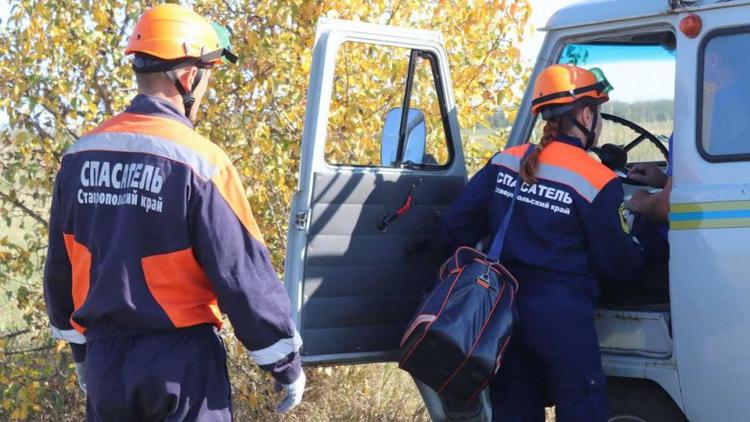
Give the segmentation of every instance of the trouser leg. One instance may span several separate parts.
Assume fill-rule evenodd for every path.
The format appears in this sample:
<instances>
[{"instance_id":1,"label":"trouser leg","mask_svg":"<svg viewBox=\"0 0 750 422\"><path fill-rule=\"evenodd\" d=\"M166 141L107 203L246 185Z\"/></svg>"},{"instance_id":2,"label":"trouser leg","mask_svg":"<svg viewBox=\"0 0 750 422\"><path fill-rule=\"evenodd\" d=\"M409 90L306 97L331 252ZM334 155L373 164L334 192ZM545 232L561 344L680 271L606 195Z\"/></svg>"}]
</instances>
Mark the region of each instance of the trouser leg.
<instances>
[{"instance_id":1,"label":"trouser leg","mask_svg":"<svg viewBox=\"0 0 750 422\"><path fill-rule=\"evenodd\" d=\"M492 402L493 422L544 422L545 418L544 409L544 383L532 357L523 345L523 333L516 329L503 359L501 368L491 384L490 392Z\"/></svg>"},{"instance_id":2,"label":"trouser leg","mask_svg":"<svg viewBox=\"0 0 750 422\"><path fill-rule=\"evenodd\" d=\"M220 339L211 326L201 326L150 335L130 336L90 341L87 362L87 378L93 385L89 392L91 420L122 421L231 421L231 393L226 368L226 352Z\"/></svg>"},{"instance_id":3,"label":"trouser leg","mask_svg":"<svg viewBox=\"0 0 750 422\"><path fill-rule=\"evenodd\" d=\"M607 420L607 403L605 389L606 378L602 368L597 335L594 320L594 308L591 299L585 295L573 293L567 297L557 295L549 298L541 297L519 302L519 310L522 320L521 325L524 335L524 344L531 352L538 366L544 370L544 377L554 402L557 422L602 422Z\"/></svg>"}]
</instances>

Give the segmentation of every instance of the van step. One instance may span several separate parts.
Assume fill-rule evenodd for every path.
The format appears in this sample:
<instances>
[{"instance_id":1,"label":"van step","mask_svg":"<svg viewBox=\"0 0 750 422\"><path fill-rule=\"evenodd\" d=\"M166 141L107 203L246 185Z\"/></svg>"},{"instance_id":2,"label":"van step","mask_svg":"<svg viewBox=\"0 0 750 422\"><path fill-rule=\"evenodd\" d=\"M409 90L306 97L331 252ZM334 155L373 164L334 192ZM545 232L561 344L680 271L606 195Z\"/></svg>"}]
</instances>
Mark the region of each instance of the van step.
<instances>
[{"instance_id":1,"label":"van step","mask_svg":"<svg viewBox=\"0 0 750 422\"><path fill-rule=\"evenodd\" d=\"M596 314L596 323L601 351L606 353L641 356L653 358L668 358L672 356L673 344L670 329L670 313L663 311L638 311L603 309L597 309Z\"/></svg>"}]
</instances>

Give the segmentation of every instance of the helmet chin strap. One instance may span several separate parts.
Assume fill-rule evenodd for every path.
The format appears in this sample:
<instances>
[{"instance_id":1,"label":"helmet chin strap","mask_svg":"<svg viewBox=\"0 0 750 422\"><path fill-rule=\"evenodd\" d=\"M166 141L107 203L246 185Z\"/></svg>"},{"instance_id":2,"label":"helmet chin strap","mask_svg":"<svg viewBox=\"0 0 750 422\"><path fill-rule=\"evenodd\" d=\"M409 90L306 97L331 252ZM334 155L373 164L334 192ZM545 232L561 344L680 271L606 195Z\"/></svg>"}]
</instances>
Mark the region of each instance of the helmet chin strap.
<instances>
[{"instance_id":1,"label":"helmet chin strap","mask_svg":"<svg viewBox=\"0 0 750 422\"><path fill-rule=\"evenodd\" d=\"M195 99L193 93L202 79L205 73L205 69L201 68L197 68L197 72L193 82L189 90L186 90L174 70L169 70L164 72L167 77L172 81L182 98L185 111L185 116L190 119L191 110L195 102Z\"/></svg>"},{"instance_id":2,"label":"helmet chin strap","mask_svg":"<svg viewBox=\"0 0 750 422\"><path fill-rule=\"evenodd\" d=\"M586 137L586 141L584 146L584 150L588 151L593 145L596 139L596 135L595 131L598 121L598 117L599 113L594 113L594 115L592 123L591 128L587 128L580 122L569 114L565 116L569 121L575 125L584 135Z\"/></svg>"}]
</instances>

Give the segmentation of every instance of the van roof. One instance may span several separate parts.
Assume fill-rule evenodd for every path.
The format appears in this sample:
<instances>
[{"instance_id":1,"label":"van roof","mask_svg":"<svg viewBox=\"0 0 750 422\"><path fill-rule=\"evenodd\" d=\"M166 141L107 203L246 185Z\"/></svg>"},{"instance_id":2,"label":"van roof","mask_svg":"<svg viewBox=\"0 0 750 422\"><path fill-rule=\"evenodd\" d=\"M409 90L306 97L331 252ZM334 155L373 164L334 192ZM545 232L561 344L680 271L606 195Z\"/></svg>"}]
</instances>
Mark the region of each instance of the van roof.
<instances>
[{"instance_id":1,"label":"van roof","mask_svg":"<svg viewBox=\"0 0 750 422\"><path fill-rule=\"evenodd\" d=\"M744 3L748 1L736 0L695 0L691 1L681 0L582 0L559 10L551 16L543 30L551 30L619 20L639 18L668 13L674 13L672 4L676 4L675 9L681 11L686 7L698 9L708 6L719 7L718 3Z\"/></svg>"}]
</instances>

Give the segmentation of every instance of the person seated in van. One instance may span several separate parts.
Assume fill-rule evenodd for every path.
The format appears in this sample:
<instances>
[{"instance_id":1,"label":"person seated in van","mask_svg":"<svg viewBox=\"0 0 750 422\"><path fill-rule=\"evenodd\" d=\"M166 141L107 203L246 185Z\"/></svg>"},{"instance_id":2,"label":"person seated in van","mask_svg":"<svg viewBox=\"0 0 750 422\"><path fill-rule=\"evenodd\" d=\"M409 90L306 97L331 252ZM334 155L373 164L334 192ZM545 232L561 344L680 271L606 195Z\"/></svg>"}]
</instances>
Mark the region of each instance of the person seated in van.
<instances>
[{"instance_id":1,"label":"person seated in van","mask_svg":"<svg viewBox=\"0 0 750 422\"><path fill-rule=\"evenodd\" d=\"M670 136L668 162L666 174L655 163L638 163L631 168L627 178L661 190L653 193L643 189L636 190L626 205L632 217L627 219L631 225L631 232L642 246L645 268L643 276L633 282L616 286L612 285L602 286L600 299L604 304L627 307L648 304L669 303L668 265L669 257L668 228L669 198L672 184L671 170L672 166L672 136Z\"/></svg>"},{"instance_id":2,"label":"person seated in van","mask_svg":"<svg viewBox=\"0 0 750 422\"><path fill-rule=\"evenodd\" d=\"M532 111L547 121L542 140L524 163L521 159L529 145L515 146L497 154L475 175L444 217L445 236L453 247L472 246L484 238L493 238L509 206L519 172L523 181L509 228L501 261L520 282L516 303L519 316L502 365L490 388L495 421L544 421L548 396L554 402L557 421L597 422L607 420L607 401L594 315L598 292L598 279L623 283L639 278L643 265L642 251L631 235L624 216L623 187L615 173L588 155L587 150L596 145L601 129L600 105L608 100L609 84L600 69L588 70L569 65L552 65L541 72L534 85Z\"/></svg>"},{"instance_id":3,"label":"person seated in van","mask_svg":"<svg viewBox=\"0 0 750 422\"><path fill-rule=\"evenodd\" d=\"M633 213L632 232L642 245L644 249L647 262L652 269L651 274L656 274L656 278L666 278L666 267L669 257L668 232L669 200L672 188L673 146L673 133L669 138L669 149L666 172L662 171L655 163L638 163L631 168L628 174L628 178L653 188L662 190L655 192L650 192L644 189L635 190L626 206Z\"/></svg>"},{"instance_id":4,"label":"person seated in van","mask_svg":"<svg viewBox=\"0 0 750 422\"><path fill-rule=\"evenodd\" d=\"M637 182L642 183L652 188L661 189L660 191L652 193L644 189L640 189L634 192L627 204L629 210L644 216L656 222L664 224L668 223L669 205L669 198L672 188L672 152L673 134L669 139L669 149L667 169L665 173L654 163L640 163L633 165L628 174L628 178Z\"/></svg>"},{"instance_id":5,"label":"person seated in van","mask_svg":"<svg viewBox=\"0 0 750 422\"><path fill-rule=\"evenodd\" d=\"M744 85L736 82L738 76L736 71L726 59L732 55L733 51L724 51L725 45L716 45L711 50L707 50L704 59L703 104L704 109L703 134L704 138L720 130L724 139L735 140L731 142L724 142L727 148L741 148L750 133L749 127L746 122L746 111L741 107L721 106L721 112L717 111L719 105L732 105L740 103L742 98L747 98L737 88ZM627 204L629 209L654 221L665 224L668 222L669 206L669 198L672 189L673 135L669 139L669 149L667 171L663 172L655 163L642 163L634 165L627 177L662 191L654 193L643 190L636 191Z\"/></svg>"}]
</instances>

